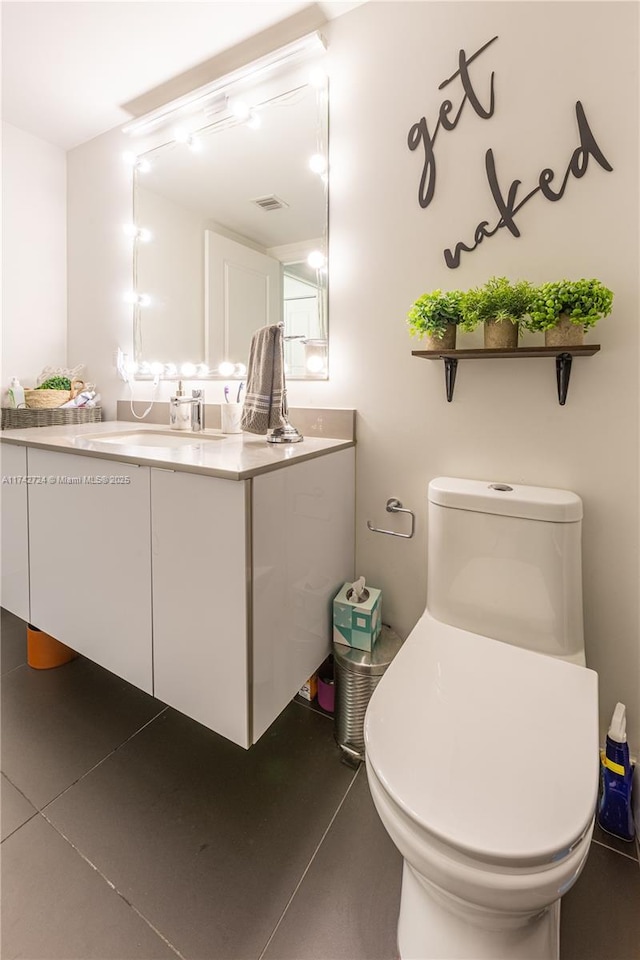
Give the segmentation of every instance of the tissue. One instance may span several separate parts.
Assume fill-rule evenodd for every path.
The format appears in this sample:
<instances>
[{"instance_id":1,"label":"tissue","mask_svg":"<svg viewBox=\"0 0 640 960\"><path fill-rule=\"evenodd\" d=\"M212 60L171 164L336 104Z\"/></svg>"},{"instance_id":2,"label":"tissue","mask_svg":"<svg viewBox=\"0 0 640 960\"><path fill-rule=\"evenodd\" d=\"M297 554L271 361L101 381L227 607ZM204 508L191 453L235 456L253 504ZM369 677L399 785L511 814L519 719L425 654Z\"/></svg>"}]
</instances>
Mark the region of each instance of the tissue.
<instances>
[{"instance_id":1,"label":"tissue","mask_svg":"<svg viewBox=\"0 0 640 960\"><path fill-rule=\"evenodd\" d=\"M382 622L381 615L382 609L381 590L365 586L365 578L361 577L353 583L345 583L333 601L333 641L366 651L371 651L381 631Z\"/></svg>"}]
</instances>

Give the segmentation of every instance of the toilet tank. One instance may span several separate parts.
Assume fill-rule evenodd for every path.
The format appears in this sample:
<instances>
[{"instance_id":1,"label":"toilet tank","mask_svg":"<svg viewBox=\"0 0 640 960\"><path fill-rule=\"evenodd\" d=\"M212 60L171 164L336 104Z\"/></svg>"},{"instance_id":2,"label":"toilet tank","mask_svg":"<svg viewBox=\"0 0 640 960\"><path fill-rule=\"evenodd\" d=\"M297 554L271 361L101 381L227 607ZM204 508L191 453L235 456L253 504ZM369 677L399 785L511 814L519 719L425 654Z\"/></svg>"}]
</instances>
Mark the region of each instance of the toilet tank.
<instances>
[{"instance_id":1,"label":"toilet tank","mask_svg":"<svg viewBox=\"0 0 640 960\"><path fill-rule=\"evenodd\" d=\"M429 483L427 610L435 619L472 632L584 665L581 559L582 500L574 493L558 489L441 477Z\"/></svg>"}]
</instances>

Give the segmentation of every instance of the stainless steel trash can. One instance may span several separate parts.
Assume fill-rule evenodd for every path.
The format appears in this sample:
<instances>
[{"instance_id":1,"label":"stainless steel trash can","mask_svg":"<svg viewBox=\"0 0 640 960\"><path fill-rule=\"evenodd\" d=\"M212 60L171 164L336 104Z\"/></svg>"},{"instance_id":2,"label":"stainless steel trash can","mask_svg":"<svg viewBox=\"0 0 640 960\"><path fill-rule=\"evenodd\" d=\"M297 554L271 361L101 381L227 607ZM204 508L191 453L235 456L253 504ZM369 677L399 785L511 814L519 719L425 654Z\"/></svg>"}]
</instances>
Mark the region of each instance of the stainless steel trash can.
<instances>
[{"instance_id":1,"label":"stainless steel trash can","mask_svg":"<svg viewBox=\"0 0 640 960\"><path fill-rule=\"evenodd\" d=\"M356 764L365 758L364 731L364 718L371 696L384 673L403 643L395 632L384 625L372 652L359 650L341 643L333 643L335 675L335 738L343 753L343 759Z\"/></svg>"}]
</instances>

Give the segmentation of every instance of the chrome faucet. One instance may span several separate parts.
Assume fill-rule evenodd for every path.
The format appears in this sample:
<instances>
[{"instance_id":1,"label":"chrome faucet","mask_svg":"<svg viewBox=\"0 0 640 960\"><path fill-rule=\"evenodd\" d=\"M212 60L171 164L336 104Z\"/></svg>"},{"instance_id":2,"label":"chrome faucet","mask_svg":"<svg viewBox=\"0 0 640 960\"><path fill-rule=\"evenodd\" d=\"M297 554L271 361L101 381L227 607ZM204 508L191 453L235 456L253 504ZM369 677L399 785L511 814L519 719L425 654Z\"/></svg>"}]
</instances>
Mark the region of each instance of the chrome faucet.
<instances>
[{"instance_id":1,"label":"chrome faucet","mask_svg":"<svg viewBox=\"0 0 640 960\"><path fill-rule=\"evenodd\" d=\"M191 406L191 430L194 432L200 432L205 430L205 420L204 389L193 389L190 400Z\"/></svg>"},{"instance_id":2,"label":"chrome faucet","mask_svg":"<svg viewBox=\"0 0 640 960\"><path fill-rule=\"evenodd\" d=\"M202 432L205 428L204 389L192 390L192 397L186 397L181 395L171 398L170 403L170 425L179 424L178 429L189 429L194 432ZM186 424L187 421L181 417L180 410L187 405L190 407L189 413L188 428Z\"/></svg>"}]
</instances>

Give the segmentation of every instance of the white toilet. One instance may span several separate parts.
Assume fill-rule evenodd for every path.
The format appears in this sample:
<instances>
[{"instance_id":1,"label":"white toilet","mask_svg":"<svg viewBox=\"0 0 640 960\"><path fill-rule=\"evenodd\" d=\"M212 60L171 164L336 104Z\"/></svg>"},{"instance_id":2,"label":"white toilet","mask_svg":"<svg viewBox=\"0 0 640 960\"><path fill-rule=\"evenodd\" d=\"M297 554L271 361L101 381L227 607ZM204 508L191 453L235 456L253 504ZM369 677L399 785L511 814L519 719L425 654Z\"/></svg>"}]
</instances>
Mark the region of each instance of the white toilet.
<instances>
[{"instance_id":1,"label":"white toilet","mask_svg":"<svg viewBox=\"0 0 640 960\"><path fill-rule=\"evenodd\" d=\"M438 477L429 484L427 608L373 693L365 718L366 767L372 797L383 824L404 858L398 940L400 960L553 960L559 956L560 899L576 880L588 855L597 796L599 761L597 674L584 666L581 572L581 499L569 491Z\"/></svg>"}]
</instances>

